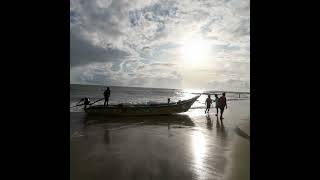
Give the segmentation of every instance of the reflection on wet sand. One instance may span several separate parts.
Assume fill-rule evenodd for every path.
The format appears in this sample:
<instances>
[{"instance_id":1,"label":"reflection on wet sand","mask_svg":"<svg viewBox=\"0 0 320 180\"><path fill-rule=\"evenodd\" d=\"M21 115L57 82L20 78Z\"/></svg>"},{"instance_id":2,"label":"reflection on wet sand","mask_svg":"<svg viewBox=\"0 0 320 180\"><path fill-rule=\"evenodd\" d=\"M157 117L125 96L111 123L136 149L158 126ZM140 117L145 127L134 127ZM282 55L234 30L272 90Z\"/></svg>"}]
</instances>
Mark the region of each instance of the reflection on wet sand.
<instances>
[{"instance_id":1,"label":"reflection on wet sand","mask_svg":"<svg viewBox=\"0 0 320 180\"><path fill-rule=\"evenodd\" d=\"M142 123L145 125L168 125L168 130L170 127L170 125L177 124L175 125L195 126L194 122L192 120L189 115L181 114L177 114L175 115L168 115L158 116L138 117L133 116L123 117L111 117L99 116L85 115L83 119L83 122L85 122L86 126L97 124L120 123L131 124Z\"/></svg>"},{"instance_id":2,"label":"reflection on wet sand","mask_svg":"<svg viewBox=\"0 0 320 180\"><path fill-rule=\"evenodd\" d=\"M227 159L227 152L231 143L227 138L227 131L223 122L218 119L218 117L214 118L214 120L210 114L205 116L207 128L205 129L201 128L201 121L197 121L196 126L190 135L191 145L191 151L193 159L191 164L192 170L197 177L193 179L222 179L226 170L228 160ZM216 131L212 131L213 127L213 121L216 121ZM213 134L216 134L216 138L212 137Z\"/></svg>"},{"instance_id":3,"label":"reflection on wet sand","mask_svg":"<svg viewBox=\"0 0 320 180\"><path fill-rule=\"evenodd\" d=\"M191 134L192 149L192 151L191 149L193 155L194 161L192 165L193 165L193 170L199 179L203 179L206 178L206 173L205 171L207 151L206 142L204 135L201 131L194 131L192 135Z\"/></svg>"},{"instance_id":4,"label":"reflection on wet sand","mask_svg":"<svg viewBox=\"0 0 320 180\"><path fill-rule=\"evenodd\" d=\"M216 121L216 125L217 129L216 127L217 136L221 138L222 138L222 140L226 139L227 137L227 133L225 129L224 124L222 120L221 119L219 123L219 119L217 116ZM224 142L226 142L225 140Z\"/></svg>"},{"instance_id":5,"label":"reflection on wet sand","mask_svg":"<svg viewBox=\"0 0 320 180\"><path fill-rule=\"evenodd\" d=\"M212 130L213 125L212 122L211 118L209 114L206 115L207 123L207 129Z\"/></svg>"},{"instance_id":6,"label":"reflection on wet sand","mask_svg":"<svg viewBox=\"0 0 320 180\"><path fill-rule=\"evenodd\" d=\"M104 132L105 132L104 137L104 141L106 144L110 144L110 134L109 130L106 129Z\"/></svg>"},{"instance_id":7,"label":"reflection on wet sand","mask_svg":"<svg viewBox=\"0 0 320 180\"><path fill-rule=\"evenodd\" d=\"M216 124L216 128L219 129L220 128L220 124L218 119L217 117Z\"/></svg>"},{"instance_id":8,"label":"reflection on wet sand","mask_svg":"<svg viewBox=\"0 0 320 180\"><path fill-rule=\"evenodd\" d=\"M232 174L233 179L249 179L244 176L238 176L239 173L234 173L234 167L238 168L242 171L249 172L249 168L241 161L248 161L247 157L242 158L236 166L233 166L234 158L238 158L238 154L231 156L232 152L238 152L238 148L233 145L237 136L233 124L235 120L227 113L224 121L220 121L214 114L204 115L202 110L195 109L185 114L166 116L134 117L117 117L83 116L82 119L85 122L79 132L86 136L78 136L71 138L70 143L71 155L70 160L71 164L70 179L74 179L78 180L85 179L121 179L125 180L130 179L181 179L190 180L213 179L224 179L227 174ZM246 143L249 142L241 137L239 138ZM213 127L213 123L216 123L216 128ZM238 117L237 113L234 117Z\"/></svg>"}]
</instances>

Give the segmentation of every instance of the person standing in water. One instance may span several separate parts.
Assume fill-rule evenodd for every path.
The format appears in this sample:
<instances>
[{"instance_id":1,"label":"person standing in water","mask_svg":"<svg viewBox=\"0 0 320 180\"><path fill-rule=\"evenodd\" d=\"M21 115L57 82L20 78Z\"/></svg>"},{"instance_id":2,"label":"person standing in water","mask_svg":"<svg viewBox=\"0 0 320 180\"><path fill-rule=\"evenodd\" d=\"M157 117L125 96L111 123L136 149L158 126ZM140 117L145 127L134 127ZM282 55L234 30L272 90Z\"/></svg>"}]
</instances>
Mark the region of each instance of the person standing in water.
<instances>
[{"instance_id":1,"label":"person standing in water","mask_svg":"<svg viewBox=\"0 0 320 180\"><path fill-rule=\"evenodd\" d=\"M104 99L105 97L104 108L106 104L106 102L108 107L108 103L111 91L110 91L109 87L106 88L108 89L104 91Z\"/></svg>"},{"instance_id":2,"label":"person standing in water","mask_svg":"<svg viewBox=\"0 0 320 180\"><path fill-rule=\"evenodd\" d=\"M206 108L205 113L209 113L210 107L212 103L212 100L209 94L208 97L205 102L206 106Z\"/></svg>"},{"instance_id":3,"label":"person standing in water","mask_svg":"<svg viewBox=\"0 0 320 180\"><path fill-rule=\"evenodd\" d=\"M215 116L218 116L218 110L219 108L218 103L219 99L217 94L215 94L215 101L214 99L215 104L216 112Z\"/></svg>"},{"instance_id":4,"label":"person standing in water","mask_svg":"<svg viewBox=\"0 0 320 180\"><path fill-rule=\"evenodd\" d=\"M224 108L228 109L227 108L227 100L225 96L225 92L223 92L221 97L220 97L218 102L218 106L220 110L220 120L225 119L221 116L223 116Z\"/></svg>"}]
</instances>

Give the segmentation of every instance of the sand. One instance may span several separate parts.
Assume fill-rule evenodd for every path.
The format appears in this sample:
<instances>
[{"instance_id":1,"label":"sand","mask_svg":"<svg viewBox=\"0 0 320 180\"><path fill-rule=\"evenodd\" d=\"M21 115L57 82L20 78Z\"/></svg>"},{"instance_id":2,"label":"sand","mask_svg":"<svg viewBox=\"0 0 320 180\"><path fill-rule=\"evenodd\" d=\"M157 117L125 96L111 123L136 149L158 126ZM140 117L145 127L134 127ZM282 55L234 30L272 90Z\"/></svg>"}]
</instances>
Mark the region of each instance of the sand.
<instances>
[{"instance_id":1,"label":"sand","mask_svg":"<svg viewBox=\"0 0 320 180\"><path fill-rule=\"evenodd\" d=\"M236 101L229 102L229 108L225 111L223 123L220 122L215 115L215 109L211 109L209 116L204 114L204 109L191 109L187 112L179 115L150 117L128 117L114 118L88 117L81 113L70 113L70 120L71 124L70 135L70 180L106 179L110 180L115 179L136 179L140 180L147 179L200 179L210 179L243 180L250 179L250 100Z\"/></svg>"}]
</instances>

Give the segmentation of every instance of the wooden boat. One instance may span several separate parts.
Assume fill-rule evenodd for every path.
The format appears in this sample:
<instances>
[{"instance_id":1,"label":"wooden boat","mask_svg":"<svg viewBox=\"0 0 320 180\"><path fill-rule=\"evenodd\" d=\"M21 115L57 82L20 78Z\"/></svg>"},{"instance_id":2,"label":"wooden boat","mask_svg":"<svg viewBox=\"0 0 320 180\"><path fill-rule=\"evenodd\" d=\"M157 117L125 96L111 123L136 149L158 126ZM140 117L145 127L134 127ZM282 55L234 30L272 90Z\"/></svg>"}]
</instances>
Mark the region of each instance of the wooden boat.
<instances>
[{"instance_id":1,"label":"wooden boat","mask_svg":"<svg viewBox=\"0 0 320 180\"><path fill-rule=\"evenodd\" d=\"M162 104L152 104L146 105L148 104L134 105L110 105L107 107L102 106L104 105L98 105L90 106L84 109L87 114L98 114L102 115L119 116L137 116L158 115L166 115L180 113L188 111L192 104L201 96L199 95L195 97L188 100L180 101L178 103Z\"/></svg>"}]
</instances>

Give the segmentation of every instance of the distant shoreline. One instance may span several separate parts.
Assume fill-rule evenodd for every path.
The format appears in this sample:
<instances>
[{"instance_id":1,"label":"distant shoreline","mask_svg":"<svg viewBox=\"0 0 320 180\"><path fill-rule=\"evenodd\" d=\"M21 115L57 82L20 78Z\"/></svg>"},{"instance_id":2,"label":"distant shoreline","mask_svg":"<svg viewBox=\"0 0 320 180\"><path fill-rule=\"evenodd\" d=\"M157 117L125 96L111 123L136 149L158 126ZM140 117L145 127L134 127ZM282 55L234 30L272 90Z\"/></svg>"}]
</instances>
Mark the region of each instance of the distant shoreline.
<instances>
[{"instance_id":1,"label":"distant shoreline","mask_svg":"<svg viewBox=\"0 0 320 180\"><path fill-rule=\"evenodd\" d=\"M127 87L134 88L141 88L158 89L176 90L184 90L188 89L187 87L186 89L180 88L181 89L173 88L167 88L151 87L144 87L128 86L111 86L110 84L110 87L119 87L123 88ZM213 92L218 93L226 92L227 93L244 94L250 94L250 92L240 91L230 91L216 90L200 90L202 91L208 92L209 93ZM71 84L70 82L70 85L85 86L93 86L108 87L105 85L89 84ZM193 89L195 90L199 90L201 89Z\"/></svg>"}]
</instances>

